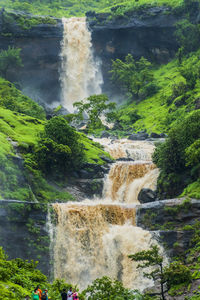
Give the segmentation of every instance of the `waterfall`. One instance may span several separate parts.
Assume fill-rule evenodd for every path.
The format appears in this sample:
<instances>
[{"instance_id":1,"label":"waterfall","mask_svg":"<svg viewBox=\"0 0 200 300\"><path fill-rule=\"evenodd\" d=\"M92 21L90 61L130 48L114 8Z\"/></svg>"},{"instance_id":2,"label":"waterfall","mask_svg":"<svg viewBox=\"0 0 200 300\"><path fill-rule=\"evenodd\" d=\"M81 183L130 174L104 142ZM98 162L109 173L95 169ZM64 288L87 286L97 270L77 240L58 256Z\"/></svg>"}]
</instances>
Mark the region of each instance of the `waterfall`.
<instances>
[{"instance_id":1,"label":"waterfall","mask_svg":"<svg viewBox=\"0 0 200 300\"><path fill-rule=\"evenodd\" d=\"M99 277L106 275L114 279L122 280L125 285L130 288L144 288L152 285L152 281L142 278L140 273L136 270L136 264L132 263L128 257L129 254L149 248L152 238L150 233L134 226L135 224L135 208L128 207L117 205L89 204L80 204L55 204L53 205L58 217L57 234L54 255L55 264L54 273L54 278L63 278L77 285L82 289L86 287L94 280Z\"/></svg>"},{"instance_id":2,"label":"waterfall","mask_svg":"<svg viewBox=\"0 0 200 300\"><path fill-rule=\"evenodd\" d=\"M107 151L112 152L114 147L117 156L123 157L124 153L131 156L140 159L133 161L119 161L112 165L109 173L105 179L103 195L102 199L86 200L82 202L70 203L57 203L52 205L57 218L57 224L55 229L54 246L54 278L63 278L67 281L77 285L82 289L86 288L95 279L106 275L112 278L122 281L124 285L129 288L142 290L153 285L152 281L143 277L142 271L137 269L137 264L128 258L128 254L133 254L139 251L149 249L150 245L157 243L152 236L150 232L144 230L136 226L136 207L139 203L137 197L140 190L144 187L155 189L158 175L158 170L152 162L151 157L154 147L153 143L124 140L111 142L106 140ZM105 145L105 140L103 139L98 141Z\"/></svg>"},{"instance_id":3,"label":"waterfall","mask_svg":"<svg viewBox=\"0 0 200 300\"><path fill-rule=\"evenodd\" d=\"M86 17L80 18L74 17L68 19L64 18L62 19L64 31L63 35L63 39L61 47L61 65L60 78L62 94L62 105L70 111L70 112L74 112L73 104L74 102L82 100L88 97L93 94L101 94L101 86L103 82L101 71L101 63L99 59L95 59L92 51L91 34L87 27L86 21Z\"/></svg>"}]
</instances>

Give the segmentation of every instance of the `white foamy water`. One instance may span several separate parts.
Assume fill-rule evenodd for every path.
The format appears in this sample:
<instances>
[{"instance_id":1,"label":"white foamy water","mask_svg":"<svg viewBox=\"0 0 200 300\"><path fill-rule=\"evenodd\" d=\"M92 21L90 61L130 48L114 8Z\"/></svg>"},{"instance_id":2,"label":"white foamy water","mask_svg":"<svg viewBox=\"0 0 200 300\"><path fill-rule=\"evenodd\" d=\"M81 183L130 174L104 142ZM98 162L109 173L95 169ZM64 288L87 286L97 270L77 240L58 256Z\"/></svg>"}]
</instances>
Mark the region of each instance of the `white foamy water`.
<instances>
[{"instance_id":1,"label":"white foamy water","mask_svg":"<svg viewBox=\"0 0 200 300\"><path fill-rule=\"evenodd\" d=\"M102 199L86 200L80 203L52 204L57 216L57 224L55 229L54 250L54 278L63 278L72 283L77 285L82 289L86 288L95 279L106 275L112 278L122 281L125 287L142 290L153 285L152 281L143 277L141 269L137 269L137 263L131 261L127 256L142 250L148 250L152 244L157 244L150 232L144 230L136 226L136 207L139 203L137 198L140 190L144 187L155 189L158 174L158 170L152 162L151 157L154 147L152 143L141 141L136 142L125 140L113 142L103 139L102 138L101 143L108 148L109 152L115 150L117 157L124 157L124 154L130 154L139 160L127 162L121 161L112 164L110 171L105 179L103 195Z\"/></svg>"},{"instance_id":2,"label":"white foamy water","mask_svg":"<svg viewBox=\"0 0 200 300\"><path fill-rule=\"evenodd\" d=\"M91 34L87 27L86 21L86 17L80 18L74 17L68 19L64 18L62 19L64 30L61 53L61 66L60 77L62 92L62 105L66 108L71 112L75 111L74 110L73 105L74 102L82 100L93 94L101 94L101 86L103 82L101 71L101 63L99 59L95 59L92 51Z\"/></svg>"}]
</instances>

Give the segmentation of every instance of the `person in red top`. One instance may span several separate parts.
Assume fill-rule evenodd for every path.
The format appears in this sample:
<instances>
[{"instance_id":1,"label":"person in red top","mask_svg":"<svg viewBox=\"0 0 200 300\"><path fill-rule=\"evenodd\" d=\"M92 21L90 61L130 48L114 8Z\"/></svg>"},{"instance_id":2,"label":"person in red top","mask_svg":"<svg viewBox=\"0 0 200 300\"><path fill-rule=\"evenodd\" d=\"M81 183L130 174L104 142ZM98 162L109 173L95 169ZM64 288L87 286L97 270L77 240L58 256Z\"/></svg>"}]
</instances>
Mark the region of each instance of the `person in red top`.
<instances>
[{"instance_id":1,"label":"person in red top","mask_svg":"<svg viewBox=\"0 0 200 300\"><path fill-rule=\"evenodd\" d=\"M41 291L39 284L36 288L39 293L39 300L41 300L42 296L42 289Z\"/></svg>"},{"instance_id":2,"label":"person in red top","mask_svg":"<svg viewBox=\"0 0 200 300\"><path fill-rule=\"evenodd\" d=\"M78 296L78 292L76 292L75 288L73 291L73 300L79 300Z\"/></svg>"}]
</instances>

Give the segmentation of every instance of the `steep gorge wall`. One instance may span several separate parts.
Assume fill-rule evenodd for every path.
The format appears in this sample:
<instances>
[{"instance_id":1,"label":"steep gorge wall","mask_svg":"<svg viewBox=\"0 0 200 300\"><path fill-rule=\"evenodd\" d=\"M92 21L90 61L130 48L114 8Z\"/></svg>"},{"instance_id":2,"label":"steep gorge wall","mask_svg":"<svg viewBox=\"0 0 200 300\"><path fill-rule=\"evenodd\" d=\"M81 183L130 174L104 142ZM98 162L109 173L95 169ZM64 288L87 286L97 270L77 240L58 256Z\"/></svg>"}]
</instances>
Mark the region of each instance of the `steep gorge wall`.
<instances>
[{"instance_id":1,"label":"steep gorge wall","mask_svg":"<svg viewBox=\"0 0 200 300\"><path fill-rule=\"evenodd\" d=\"M35 101L50 104L53 102L60 101L60 89L59 74L61 43L63 35L63 28L61 20L57 19L52 19L54 24L45 23L38 24L34 26L31 25L31 17L29 14L30 22L30 26L19 25L15 18L23 20L28 16L21 13L11 14L11 16L7 16L3 9L0 13L0 50L6 50L9 46L21 48L23 67L17 70L8 72L7 78L13 82L17 83L17 86L27 95L34 99Z\"/></svg>"},{"instance_id":2,"label":"steep gorge wall","mask_svg":"<svg viewBox=\"0 0 200 300\"><path fill-rule=\"evenodd\" d=\"M132 54L135 59L139 58L142 56L156 63L166 63L173 58L178 47L174 34L175 28L175 23L183 17L176 13L171 9L167 7L152 7L141 10L143 9L134 12L130 12L124 15L111 17L111 14L96 14L90 11L87 15L89 26L92 32L92 40L96 55L100 57L102 61L102 68L104 80L104 91L109 91L111 87L109 80L110 77L109 72L111 65L111 60L118 58L123 59L128 53Z\"/></svg>"},{"instance_id":3,"label":"steep gorge wall","mask_svg":"<svg viewBox=\"0 0 200 300\"><path fill-rule=\"evenodd\" d=\"M87 13L87 22L92 34L92 40L94 55L102 60L103 83L103 92L109 92L114 88L109 80L110 76L109 72L111 64L111 60L117 58L124 58L129 52L136 58L143 56L153 61L160 63L164 63L170 60L174 56L178 46L174 38L175 23L182 18L166 7L154 7L131 13L127 15L111 18L111 14L103 14ZM11 22L5 18L4 11L0 11L0 49L7 49L9 45L21 48L24 67L15 72L9 72L8 77L11 81L16 82L26 95L31 97L38 102L42 102L48 104L61 101L61 83L59 80L59 74L61 63L61 44L63 37L63 25L61 20L54 18L55 24L39 24L26 29L15 22ZM27 15L16 13L15 14L23 18ZM29 19L32 16L28 15Z\"/></svg>"},{"instance_id":4,"label":"steep gorge wall","mask_svg":"<svg viewBox=\"0 0 200 300\"><path fill-rule=\"evenodd\" d=\"M50 255L50 241L48 225L48 210L47 205L43 204L24 202L17 201L11 200L10 201L4 200L0 200L0 245L6 252L9 258L12 259L17 257L30 260L31 259L39 261L38 268L43 271L46 275L50 275L51 264Z\"/></svg>"}]
</instances>

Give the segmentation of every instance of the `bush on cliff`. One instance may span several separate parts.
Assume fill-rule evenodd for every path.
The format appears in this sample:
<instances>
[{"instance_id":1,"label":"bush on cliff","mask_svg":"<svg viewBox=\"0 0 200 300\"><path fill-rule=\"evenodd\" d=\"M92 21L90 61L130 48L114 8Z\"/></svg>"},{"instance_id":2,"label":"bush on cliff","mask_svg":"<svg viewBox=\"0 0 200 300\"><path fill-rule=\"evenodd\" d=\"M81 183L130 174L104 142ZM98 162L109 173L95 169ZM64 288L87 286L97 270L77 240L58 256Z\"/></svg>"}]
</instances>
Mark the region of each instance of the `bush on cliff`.
<instances>
[{"instance_id":1,"label":"bush on cliff","mask_svg":"<svg viewBox=\"0 0 200 300\"><path fill-rule=\"evenodd\" d=\"M71 127L63 117L55 117L48 121L44 128L44 133L42 137L39 141L35 152L36 160L41 170L47 175L61 176L69 174L73 170L79 169L84 159L83 145L79 141L79 136L77 132Z\"/></svg>"},{"instance_id":2,"label":"bush on cliff","mask_svg":"<svg viewBox=\"0 0 200 300\"><path fill-rule=\"evenodd\" d=\"M43 286L47 285L47 280L46 276L41 273L37 268L37 262L32 261L28 262L19 258L8 260L4 252L0 246L0 299L20 300L27 295L30 295L31 291L39 284Z\"/></svg>"},{"instance_id":3,"label":"bush on cliff","mask_svg":"<svg viewBox=\"0 0 200 300\"><path fill-rule=\"evenodd\" d=\"M161 197L173 197L178 195L183 189L186 185L198 179L199 169L200 171L200 166L195 163L197 158L199 154L198 143L196 142L200 137L200 111L198 110L189 114L185 119L181 121L169 131L169 135L165 142L157 147L153 156L153 160L161 170L161 172L158 181L158 191ZM191 147L196 151L195 153L191 152Z\"/></svg>"}]
</instances>

